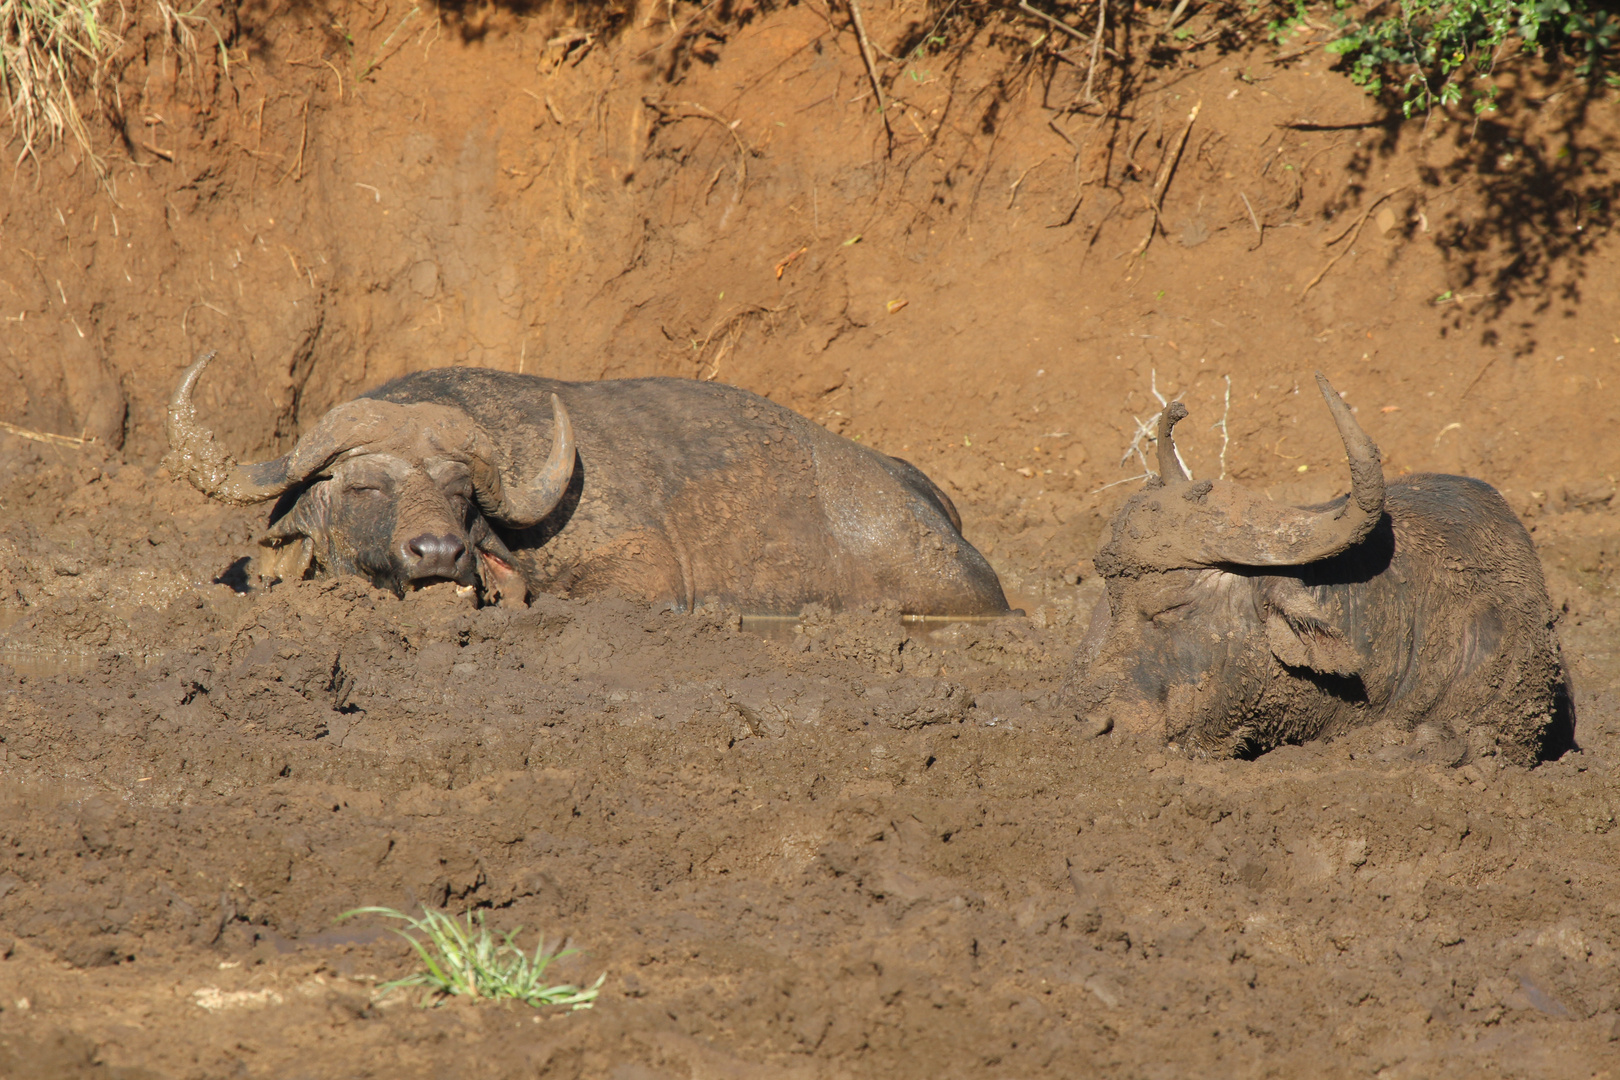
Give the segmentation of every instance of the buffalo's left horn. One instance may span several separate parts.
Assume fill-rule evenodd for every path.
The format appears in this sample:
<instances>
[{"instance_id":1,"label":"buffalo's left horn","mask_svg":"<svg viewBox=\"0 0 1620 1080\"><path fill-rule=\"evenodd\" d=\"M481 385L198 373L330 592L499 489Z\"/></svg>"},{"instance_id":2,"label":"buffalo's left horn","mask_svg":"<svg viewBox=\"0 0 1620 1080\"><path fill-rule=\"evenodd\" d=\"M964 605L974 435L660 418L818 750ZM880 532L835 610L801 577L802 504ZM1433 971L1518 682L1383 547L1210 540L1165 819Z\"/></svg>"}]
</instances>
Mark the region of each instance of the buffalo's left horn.
<instances>
[{"instance_id":1,"label":"buffalo's left horn","mask_svg":"<svg viewBox=\"0 0 1620 1080\"><path fill-rule=\"evenodd\" d=\"M1180 462L1173 440L1173 426L1189 415L1186 406L1180 400L1171 402L1161 411L1157 441L1157 455L1161 479L1166 483L1186 481L1190 478Z\"/></svg>"},{"instance_id":2,"label":"buffalo's left horn","mask_svg":"<svg viewBox=\"0 0 1620 1080\"><path fill-rule=\"evenodd\" d=\"M246 505L270 500L282 494L298 480L288 475L288 454L266 462L245 466L239 465L221 448L212 432L198 422L192 396L197 380L216 354L211 350L202 354L185 372L171 400L165 425L171 451L164 461L172 472L183 476L205 495L236 505Z\"/></svg>"},{"instance_id":3,"label":"buffalo's left horn","mask_svg":"<svg viewBox=\"0 0 1620 1080\"><path fill-rule=\"evenodd\" d=\"M576 448L570 418L559 397L551 394L554 421L552 445L547 458L534 478L522 485L504 483L488 444L480 446L480 451L471 462L473 485L480 505L489 516L509 526L525 528L542 521L563 498L572 479L576 456Z\"/></svg>"}]
</instances>

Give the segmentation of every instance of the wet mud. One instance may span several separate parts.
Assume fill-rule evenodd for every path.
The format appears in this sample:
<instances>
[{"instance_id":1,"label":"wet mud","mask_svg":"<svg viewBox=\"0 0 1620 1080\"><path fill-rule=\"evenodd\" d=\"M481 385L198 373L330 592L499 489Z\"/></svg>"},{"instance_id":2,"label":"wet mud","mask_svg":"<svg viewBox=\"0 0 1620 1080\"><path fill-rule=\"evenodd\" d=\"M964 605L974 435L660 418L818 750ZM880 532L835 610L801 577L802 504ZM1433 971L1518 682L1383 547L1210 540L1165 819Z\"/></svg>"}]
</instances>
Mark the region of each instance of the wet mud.
<instances>
[{"instance_id":1,"label":"wet mud","mask_svg":"<svg viewBox=\"0 0 1620 1080\"><path fill-rule=\"evenodd\" d=\"M244 595L221 583L254 523L140 468L40 463L23 485L69 491L54 520L5 527L9 626L4 629L4 868L0 872L0 1060L14 1076L427 1075L473 1062L470 1075L808 1075L1027 1075L1306 1072L1334 1075L1586 1074L1616 1051L1615 779L1620 744L1611 611L1581 610L1592 594L1575 586L1566 638L1576 662L1581 749L1532 770L1450 762L1392 730L1275 751L1255 761L1196 761L1147 739L1084 739L1052 701L1097 585L1059 589L1023 617L920 629L884 607L761 626L730 611L678 614L627 601L538 600L526 610L473 609L447 585L396 598L355 579L311 580ZM373 999L375 984L410 970L405 947L374 924L334 921L345 909L375 903L484 909L499 925L538 927L581 948L560 970L579 981L607 975L595 1010L554 1016L490 1004L421 1010L405 995ZM120 507L143 501L153 509L138 538ZM1573 540L1600 520L1586 514L1563 524ZM193 541L159 542L164 519Z\"/></svg>"}]
</instances>

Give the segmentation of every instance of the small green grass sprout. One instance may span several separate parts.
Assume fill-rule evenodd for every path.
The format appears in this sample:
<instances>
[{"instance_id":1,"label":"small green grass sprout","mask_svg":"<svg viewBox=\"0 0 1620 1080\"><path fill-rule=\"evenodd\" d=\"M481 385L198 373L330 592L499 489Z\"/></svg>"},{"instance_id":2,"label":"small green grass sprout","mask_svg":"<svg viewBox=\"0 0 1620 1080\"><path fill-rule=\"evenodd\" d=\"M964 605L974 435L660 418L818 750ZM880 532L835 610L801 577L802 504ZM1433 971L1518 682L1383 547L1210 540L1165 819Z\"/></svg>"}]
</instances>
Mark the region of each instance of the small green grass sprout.
<instances>
[{"instance_id":1,"label":"small green grass sprout","mask_svg":"<svg viewBox=\"0 0 1620 1080\"><path fill-rule=\"evenodd\" d=\"M550 963L575 953L576 949L548 952L542 935L531 956L513 942L523 927L504 934L499 940L485 927L483 911L469 911L459 918L424 908L420 919L391 908L368 905L339 914L338 921L359 915L378 915L406 923L405 928L394 927L390 929L410 943L427 970L378 986L378 994L419 986L428 990L421 1003L424 1007L450 995L496 1000L515 999L537 1008L548 1005L568 1006L573 1010L589 1009L594 1004L606 973L588 988L565 984L547 985L543 976Z\"/></svg>"}]
</instances>

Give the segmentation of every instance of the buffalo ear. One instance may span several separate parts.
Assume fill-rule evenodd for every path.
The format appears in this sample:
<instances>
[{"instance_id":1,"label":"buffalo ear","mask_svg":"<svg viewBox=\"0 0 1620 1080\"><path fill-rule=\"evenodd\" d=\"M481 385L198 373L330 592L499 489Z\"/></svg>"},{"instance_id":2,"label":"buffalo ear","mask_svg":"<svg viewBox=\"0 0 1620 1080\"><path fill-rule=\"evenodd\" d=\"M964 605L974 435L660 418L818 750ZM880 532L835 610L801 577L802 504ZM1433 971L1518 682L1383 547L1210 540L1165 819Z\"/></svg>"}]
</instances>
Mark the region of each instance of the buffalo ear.
<instances>
[{"instance_id":1,"label":"buffalo ear","mask_svg":"<svg viewBox=\"0 0 1620 1080\"><path fill-rule=\"evenodd\" d=\"M484 591L485 601L502 605L521 607L527 603L529 594L526 580L514 564L514 556L484 518L478 517L470 531L470 539L477 552L476 568Z\"/></svg>"},{"instance_id":2,"label":"buffalo ear","mask_svg":"<svg viewBox=\"0 0 1620 1080\"><path fill-rule=\"evenodd\" d=\"M1266 590L1264 605L1267 641L1273 654L1285 665L1340 676L1355 676L1362 672L1363 658L1341 630L1330 622L1328 614L1295 578L1280 578Z\"/></svg>"},{"instance_id":3,"label":"buffalo ear","mask_svg":"<svg viewBox=\"0 0 1620 1080\"><path fill-rule=\"evenodd\" d=\"M315 548L314 537L325 533L329 526L329 501L324 484L317 484L304 492L289 510L273 521L257 542L261 549L253 565L261 588L277 581L300 581L309 570L313 561Z\"/></svg>"},{"instance_id":4,"label":"buffalo ear","mask_svg":"<svg viewBox=\"0 0 1620 1080\"><path fill-rule=\"evenodd\" d=\"M478 553L478 571L487 599L503 606L522 607L527 603L528 597L527 583L520 572L508 562L486 550L480 549Z\"/></svg>"},{"instance_id":5,"label":"buffalo ear","mask_svg":"<svg viewBox=\"0 0 1620 1080\"><path fill-rule=\"evenodd\" d=\"M299 536L286 541L277 541L267 535L259 540L262 548L254 563L254 572L262 588L279 581L292 581L301 580L307 572L313 560L313 542L307 536Z\"/></svg>"}]
</instances>

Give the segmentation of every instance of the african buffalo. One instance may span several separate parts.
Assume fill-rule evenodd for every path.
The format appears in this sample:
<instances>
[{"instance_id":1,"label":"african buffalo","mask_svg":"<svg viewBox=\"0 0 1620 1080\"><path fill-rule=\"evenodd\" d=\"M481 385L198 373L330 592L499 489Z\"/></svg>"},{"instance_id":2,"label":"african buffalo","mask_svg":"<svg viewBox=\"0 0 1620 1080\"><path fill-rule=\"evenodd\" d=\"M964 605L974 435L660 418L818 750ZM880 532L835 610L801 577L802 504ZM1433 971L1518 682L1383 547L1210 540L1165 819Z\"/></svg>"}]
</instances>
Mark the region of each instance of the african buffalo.
<instances>
[{"instance_id":1,"label":"african buffalo","mask_svg":"<svg viewBox=\"0 0 1620 1080\"><path fill-rule=\"evenodd\" d=\"M1175 453L1171 428L1188 412L1176 401L1160 417L1158 452L1159 473L1118 512L1095 561L1107 589L1064 687L1064 700L1095 733L1114 728L1162 733L1170 743L1210 754L1249 755L1377 720L1464 739L1470 751L1529 764L1536 759L1555 726L1569 723L1563 667L1542 571L1529 537L1499 493L1480 480L1420 473L1385 484L1378 449L1322 375L1316 377L1348 454L1351 494L1317 507L1286 508L1227 481L1191 481Z\"/></svg>"},{"instance_id":2,"label":"african buffalo","mask_svg":"<svg viewBox=\"0 0 1620 1080\"><path fill-rule=\"evenodd\" d=\"M191 393L212 353L185 371L167 415L171 470L214 498L240 505L276 499L257 565L262 580L356 573L396 592L442 579L477 588L486 601L522 602L538 592L581 598L613 593L688 609L717 602L760 613L795 613L812 601L834 607L891 600L915 614L1004 614L1008 609L997 575L963 536L951 500L914 466L830 433L794 412L740 388L669 377L576 383L476 368L446 368L407 374L329 412L286 454L268 462L237 466L197 421Z\"/></svg>"}]
</instances>

